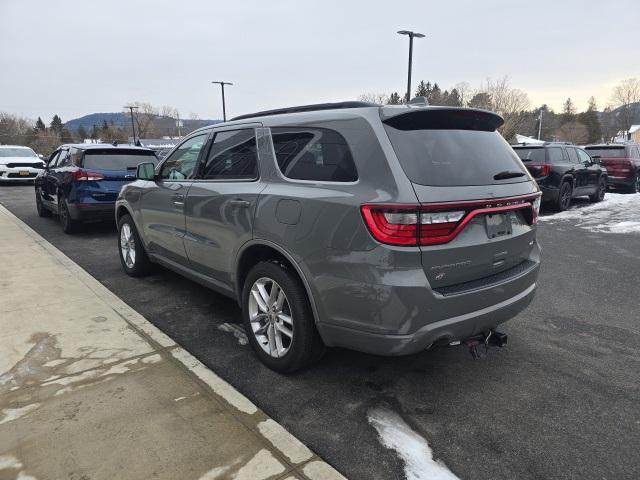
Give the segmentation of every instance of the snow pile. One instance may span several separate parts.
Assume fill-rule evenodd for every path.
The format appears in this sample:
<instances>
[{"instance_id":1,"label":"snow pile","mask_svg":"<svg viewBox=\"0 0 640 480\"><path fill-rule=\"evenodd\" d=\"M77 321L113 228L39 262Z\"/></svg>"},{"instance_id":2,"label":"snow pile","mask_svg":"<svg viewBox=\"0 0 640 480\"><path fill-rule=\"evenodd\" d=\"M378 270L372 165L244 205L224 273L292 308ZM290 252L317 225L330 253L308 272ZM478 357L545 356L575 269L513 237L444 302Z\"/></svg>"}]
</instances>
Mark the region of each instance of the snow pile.
<instances>
[{"instance_id":1,"label":"snow pile","mask_svg":"<svg viewBox=\"0 0 640 480\"><path fill-rule=\"evenodd\" d=\"M547 222L562 221L572 221L577 226L593 232L616 233L640 233L640 194L623 194L607 193L604 200L599 203L583 206L577 205L566 211L557 214L541 216L538 220Z\"/></svg>"},{"instance_id":2,"label":"snow pile","mask_svg":"<svg viewBox=\"0 0 640 480\"><path fill-rule=\"evenodd\" d=\"M426 440L411 429L398 414L383 408L374 408L368 412L368 421L377 431L381 442L385 447L396 451L405 464L405 473L407 480L459 480L442 462L433 460L432 451Z\"/></svg>"}]
</instances>

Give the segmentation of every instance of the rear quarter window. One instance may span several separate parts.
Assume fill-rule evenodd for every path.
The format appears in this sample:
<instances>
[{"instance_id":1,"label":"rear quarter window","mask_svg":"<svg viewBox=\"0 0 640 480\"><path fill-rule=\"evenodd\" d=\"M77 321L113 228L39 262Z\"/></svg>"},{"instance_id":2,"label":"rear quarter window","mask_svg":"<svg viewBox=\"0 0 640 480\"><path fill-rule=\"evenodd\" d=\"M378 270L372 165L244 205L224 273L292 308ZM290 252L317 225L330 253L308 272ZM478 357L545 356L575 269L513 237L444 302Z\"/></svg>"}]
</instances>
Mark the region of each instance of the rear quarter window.
<instances>
[{"instance_id":1,"label":"rear quarter window","mask_svg":"<svg viewBox=\"0 0 640 480\"><path fill-rule=\"evenodd\" d=\"M157 164L158 160L154 152L145 150L107 149L91 149L85 151L83 159L83 167L89 169L112 170L116 171L135 170L138 164L146 162L150 162Z\"/></svg>"},{"instance_id":2,"label":"rear quarter window","mask_svg":"<svg viewBox=\"0 0 640 480\"><path fill-rule=\"evenodd\" d=\"M351 152L345 139L336 131L324 128L308 127L273 127L271 131L275 155L279 169L285 177L299 180L337 182L352 182L357 180L358 176Z\"/></svg>"}]
</instances>

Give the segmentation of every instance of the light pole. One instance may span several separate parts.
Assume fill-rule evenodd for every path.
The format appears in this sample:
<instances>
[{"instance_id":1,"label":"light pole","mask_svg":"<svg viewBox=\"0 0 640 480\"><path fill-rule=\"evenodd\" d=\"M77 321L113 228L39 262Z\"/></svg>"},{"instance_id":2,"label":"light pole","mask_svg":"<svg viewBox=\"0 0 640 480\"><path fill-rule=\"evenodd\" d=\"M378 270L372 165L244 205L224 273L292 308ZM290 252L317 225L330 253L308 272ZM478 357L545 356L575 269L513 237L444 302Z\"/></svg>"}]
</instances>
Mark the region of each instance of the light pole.
<instances>
[{"instance_id":1,"label":"light pole","mask_svg":"<svg viewBox=\"0 0 640 480\"><path fill-rule=\"evenodd\" d=\"M122 107L130 110L133 140L133 144L135 145L136 143L136 135L134 121L134 116L133 111L134 109L138 109L140 107L128 105L126 106Z\"/></svg>"},{"instance_id":2,"label":"light pole","mask_svg":"<svg viewBox=\"0 0 640 480\"><path fill-rule=\"evenodd\" d=\"M408 104L411 98L411 87L412 65L413 41L414 37L417 38L424 38L425 36L424 34L416 32L406 30L402 30L397 32L398 34L405 35L409 36L409 48L408 71L408 78L406 100Z\"/></svg>"},{"instance_id":3,"label":"light pole","mask_svg":"<svg viewBox=\"0 0 640 480\"><path fill-rule=\"evenodd\" d=\"M221 87L222 97L223 117L223 121L227 122L226 121L226 113L225 96L225 92L224 94L225 89L225 85L233 85L233 83L221 81L212 81L211 83L215 84L219 84Z\"/></svg>"}]
</instances>

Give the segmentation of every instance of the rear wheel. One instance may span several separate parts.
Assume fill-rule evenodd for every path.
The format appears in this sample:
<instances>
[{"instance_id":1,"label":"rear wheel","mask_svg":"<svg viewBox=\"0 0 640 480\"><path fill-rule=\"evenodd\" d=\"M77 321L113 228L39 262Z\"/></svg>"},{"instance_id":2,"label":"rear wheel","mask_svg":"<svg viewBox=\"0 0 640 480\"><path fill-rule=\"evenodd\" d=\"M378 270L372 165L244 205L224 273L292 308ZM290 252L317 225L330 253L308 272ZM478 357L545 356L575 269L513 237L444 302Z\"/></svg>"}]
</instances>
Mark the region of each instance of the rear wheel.
<instances>
[{"instance_id":1,"label":"rear wheel","mask_svg":"<svg viewBox=\"0 0 640 480\"><path fill-rule=\"evenodd\" d=\"M61 195L58 200L58 214L61 225L64 233L70 234L75 232L78 227L78 222L72 219L69 211L66 202Z\"/></svg>"},{"instance_id":2,"label":"rear wheel","mask_svg":"<svg viewBox=\"0 0 640 480\"><path fill-rule=\"evenodd\" d=\"M123 215L118 222L118 247L119 255L123 269L129 276L136 277L147 275L152 271L152 264L147 255L141 241L134 223L130 215Z\"/></svg>"},{"instance_id":3,"label":"rear wheel","mask_svg":"<svg viewBox=\"0 0 640 480\"><path fill-rule=\"evenodd\" d=\"M589 200L594 203L602 201L604 199L607 188L606 180L605 178L601 178L599 182L597 191L593 194L589 196Z\"/></svg>"},{"instance_id":4,"label":"rear wheel","mask_svg":"<svg viewBox=\"0 0 640 480\"><path fill-rule=\"evenodd\" d=\"M561 186L559 194L554 206L556 211L562 211L566 210L570 207L571 203L572 195L572 185L568 182L563 182Z\"/></svg>"},{"instance_id":5,"label":"rear wheel","mask_svg":"<svg viewBox=\"0 0 640 480\"><path fill-rule=\"evenodd\" d=\"M308 367L319 359L324 351L324 346L315 327L314 319L306 292L298 277L284 266L275 262L260 262L251 269L244 284L242 299L243 307L243 323L253 349L262 362L274 371L288 373Z\"/></svg>"},{"instance_id":6,"label":"rear wheel","mask_svg":"<svg viewBox=\"0 0 640 480\"><path fill-rule=\"evenodd\" d=\"M634 182L629 189L629 193L639 193L640 191L640 173L638 173L636 177Z\"/></svg>"},{"instance_id":7,"label":"rear wheel","mask_svg":"<svg viewBox=\"0 0 640 480\"><path fill-rule=\"evenodd\" d=\"M36 202L36 206L39 217L46 218L52 216L52 213L48 208L44 206L42 199L42 193L40 189L36 188L35 192Z\"/></svg>"}]
</instances>

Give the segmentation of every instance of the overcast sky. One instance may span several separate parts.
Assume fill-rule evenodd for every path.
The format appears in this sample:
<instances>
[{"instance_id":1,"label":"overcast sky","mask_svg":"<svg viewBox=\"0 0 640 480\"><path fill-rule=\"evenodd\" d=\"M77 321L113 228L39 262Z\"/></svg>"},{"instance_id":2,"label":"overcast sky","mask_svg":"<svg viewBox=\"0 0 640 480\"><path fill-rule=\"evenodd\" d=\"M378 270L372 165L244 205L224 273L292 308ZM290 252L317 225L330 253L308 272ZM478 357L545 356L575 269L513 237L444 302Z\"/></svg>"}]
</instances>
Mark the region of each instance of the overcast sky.
<instances>
[{"instance_id":1,"label":"overcast sky","mask_svg":"<svg viewBox=\"0 0 640 480\"><path fill-rule=\"evenodd\" d=\"M66 120L89 113L119 111L128 101L144 101L178 108L183 119L194 113L201 118L221 118L220 88L209 83L212 79L235 82L228 90L227 111L230 116L264 109L310 103L355 99L364 92L405 92L408 39L394 33L401 28L426 33L426 39L416 40L414 51L414 85L421 79L436 81L444 89L464 80L477 87L488 77L509 76L513 86L528 92L533 107L546 103L559 110L565 98L571 96L579 109L585 108L589 96L594 95L601 109L609 100L611 88L624 78L640 77L640 0L560 0L356 1L341 0L179 1L0 0L0 110L48 120L56 112Z\"/></svg>"}]
</instances>

